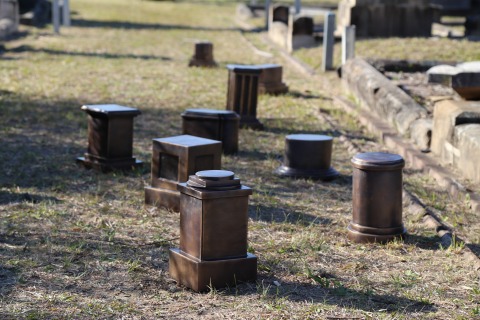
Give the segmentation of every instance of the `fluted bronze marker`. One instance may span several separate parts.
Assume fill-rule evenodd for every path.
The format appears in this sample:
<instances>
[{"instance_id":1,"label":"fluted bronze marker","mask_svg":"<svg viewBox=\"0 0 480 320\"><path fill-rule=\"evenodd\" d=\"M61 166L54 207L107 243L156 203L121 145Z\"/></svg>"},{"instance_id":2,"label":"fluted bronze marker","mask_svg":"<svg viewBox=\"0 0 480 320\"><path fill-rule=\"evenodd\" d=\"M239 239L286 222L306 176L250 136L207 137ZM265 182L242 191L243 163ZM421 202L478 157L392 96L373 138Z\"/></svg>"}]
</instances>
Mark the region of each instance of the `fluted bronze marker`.
<instances>
[{"instance_id":1,"label":"fluted bronze marker","mask_svg":"<svg viewBox=\"0 0 480 320\"><path fill-rule=\"evenodd\" d=\"M180 193L177 189L177 183L188 181L188 177L198 171L204 170L217 169L221 169L221 142L189 135L181 135L165 138L153 139L153 143L151 173L151 187L145 187L145 203L168 208L174 211L179 211Z\"/></svg>"},{"instance_id":2,"label":"fluted bronze marker","mask_svg":"<svg viewBox=\"0 0 480 320\"><path fill-rule=\"evenodd\" d=\"M353 188L352 192L353 204L353 218L348 227L348 235L349 239L355 242L386 242L397 237L403 237L406 233L402 220L402 193L403 189L402 180L402 169L405 164L404 159L400 155L380 152L372 152L370 153L361 153L354 156L352 162L354 168L353 173Z\"/></svg>"},{"instance_id":3,"label":"fluted bronze marker","mask_svg":"<svg viewBox=\"0 0 480 320\"><path fill-rule=\"evenodd\" d=\"M292 134L285 137L285 150L283 164L276 171L278 175L295 178L305 178L318 179L327 181L333 179L340 174L331 166L333 138L325 135L307 134Z\"/></svg>"},{"instance_id":4,"label":"fluted bronze marker","mask_svg":"<svg viewBox=\"0 0 480 320\"><path fill-rule=\"evenodd\" d=\"M238 139L239 121L240 117L234 112L229 110L197 109L187 109L182 115L182 126L183 134L187 134L200 137L221 141L224 154L232 154L238 152Z\"/></svg>"},{"instance_id":5,"label":"fluted bronze marker","mask_svg":"<svg viewBox=\"0 0 480 320\"><path fill-rule=\"evenodd\" d=\"M88 146L87 153L82 157L77 158L77 162L87 167L102 171L121 170L128 170L144 164L132 157L133 135L133 118L141 113L139 109L112 104L107 105L85 105L80 108L88 114Z\"/></svg>"},{"instance_id":6,"label":"fluted bronze marker","mask_svg":"<svg viewBox=\"0 0 480 320\"><path fill-rule=\"evenodd\" d=\"M196 291L205 291L211 288L220 288L244 281L255 280L257 275L257 257L247 252L248 214L248 198L252 193L251 189L240 184L240 180L234 177L234 173L230 171L218 170L199 171L190 177L189 182L177 184L181 193L180 206L180 249L170 249L169 256L169 273L178 283L186 286Z\"/></svg>"},{"instance_id":7,"label":"fluted bronze marker","mask_svg":"<svg viewBox=\"0 0 480 320\"><path fill-rule=\"evenodd\" d=\"M227 65L228 71L228 81L227 104L226 109L234 111L240 116L240 127L256 129L263 129L263 124L256 118L259 86L259 77L262 70L260 67L252 65Z\"/></svg>"}]
</instances>

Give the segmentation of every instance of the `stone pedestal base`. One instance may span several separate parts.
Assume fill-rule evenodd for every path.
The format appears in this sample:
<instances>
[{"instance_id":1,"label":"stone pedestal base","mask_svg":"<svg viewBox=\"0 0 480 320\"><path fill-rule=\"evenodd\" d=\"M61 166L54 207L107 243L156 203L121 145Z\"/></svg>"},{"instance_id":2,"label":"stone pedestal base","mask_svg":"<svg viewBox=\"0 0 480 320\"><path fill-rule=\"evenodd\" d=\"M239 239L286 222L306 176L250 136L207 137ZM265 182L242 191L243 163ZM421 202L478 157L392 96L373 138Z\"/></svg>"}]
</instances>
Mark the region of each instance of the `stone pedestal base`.
<instances>
[{"instance_id":1,"label":"stone pedestal base","mask_svg":"<svg viewBox=\"0 0 480 320\"><path fill-rule=\"evenodd\" d=\"M87 156L85 157L78 157L76 160L77 163L83 165L85 168L98 170L103 172L107 172L115 170L122 170L126 171L143 166L143 162L135 159L136 158L128 159L115 160L111 160L98 161Z\"/></svg>"},{"instance_id":2,"label":"stone pedestal base","mask_svg":"<svg viewBox=\"0 0 480 320\"><path fill-rule=\"evenodd\" d=\"M239 283L245 281L256 280L257 274L257 257L249 253L246 258L238 258L222 260L206 261L202 261L187 255L178 249L169 249L169 271L172 278L176 280L179 284L186 286L197 292L207 291L211 288L220 288Z\"/></svg>"},{"instance_id":3,"label":"stone pedestal base","mask_svg":"<svg viewBox=\"0 0 480 320\"><path fill-rule=\"evenodd\" d=\"M347 228L348 230L348 239L354 242L361 243L384 243L395 239L396 238L405 238L406 234L406 230L403 226L399 227L391 228L379 228L365 227L354 223L350 223Z\"/></svg>"},{"instance_id":4,"label":"stone pedestal base","mask_svg":"<svg viewBox=\"0 0 480 320\"><path fill-rule=\"evenodd\" d=\"M339 174L334 168L330 167L329 169L321 170L303 169L293 168L283 165L275 170L275 173L282 176L294 178L310 178L316 180L330 181L337 177Z\"/></svg>"},{"instance_id":5,"label":"stone pedestal base","mask_svg":"<svg viewBox=\"0 0 480 320\"><path fill-rule=\"evenodd\" d=\"M145 203L151 205L161 208L162 207L170 209L176 212L179 212L180 204L180 192L161 188L145 187Z\"/></svg>"}]
</instances>

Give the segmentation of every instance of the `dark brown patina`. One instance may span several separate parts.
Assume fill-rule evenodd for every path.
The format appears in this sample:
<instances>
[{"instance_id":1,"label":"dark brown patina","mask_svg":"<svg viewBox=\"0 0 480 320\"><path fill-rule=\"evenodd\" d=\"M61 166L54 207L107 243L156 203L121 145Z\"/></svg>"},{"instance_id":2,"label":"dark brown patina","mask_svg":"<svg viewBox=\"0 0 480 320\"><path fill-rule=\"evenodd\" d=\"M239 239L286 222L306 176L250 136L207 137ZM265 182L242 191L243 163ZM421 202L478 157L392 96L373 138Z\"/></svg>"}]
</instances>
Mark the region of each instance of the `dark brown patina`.
<instances>
[{"instance_id":1,"label":"dark brown patina","mask_svg":"<svg viewBox=\"0 0 480 320\"><path fill-rule=\"evenodd\" d=\"M402 179L402 169L405 164L404 159L400 155L380 152L372 152L370 153L360 153L353 157L352 162L354 168L353 173L353 188L352 192L353 204L353 218L348 227L348 236L350 240L357 242L386 242L395 238L403 237L406 233L402 220L402 194L403 190Z\"/></svg>"},{"instance_id":2,"label":"dark brown patina","mask_svg":"<svg viewBox=\"0 0 480 320\"><path fill-rule=\"evenodd\" d=\"M174 211L179 211L180 193L177 189L177 183L188 181L188 177L198 171L204 170L221 169L221 142L214 140L188 135L181 135L170 137L153 139L152 161L151 174L151 187L145 187L145 203L161 207L165 207Z\"/></svg>"},{"instance_id":3,"label":"dark brown patina","mask_svg":"<svg viewBox=\"0 0 480 320\"><path fill-rule=\"evenodd\" d=\"M256 118L259 84L259 77L262 69L257 66L251 65L227 65L228 71L228 81L227 104L226 109L236 112L240 117L240 127L256 129L263 129L263 124Z\"/></svg>"},{"instance_id":4,"label":"dark brown patina","mask_svg":"<svg viewBox=\"0 0 480 320\"><path fill-rule=\"evenodd\" d=\"M80 108L88 114L88 146L87 153L82 157L77 158L77 162L87 167L102 171L121 170L130 170L135 167L142 165L142 162L137 160L132 156L133 140L133 118L137 116L141 113L139 109L112 104L107 105L85 105Z\"/></svg>"},{"instance_id":5,"label":"dark brown patina","mask_svg":"<svg viewBox=\"0 0 480 320\"><path fill-rule=\"evenodd\" d=\"M196 291L205 291L211 288L220 288L244 281L255 280L257 273L257 259L254 255L247 253L248 211L248 198L252 193L251 189L241 185L240 180L234 177L234 173L230 171L218 170L200 171L189 178L188 182L178 184L178 189L181 193L180 204L180 249L170 249L169 271L171 276L180 284L184 285Z\"/></svg>"},{"instance_id":6,"label":"dark brown patina","mask_svg":"<svg viewBox=\"0 0 480 320\"><path fill-rule=\"evenodd\" d=\"M187 134L200 137L221 141L224 154L235 154L238 150L238 141L239 121L240 117L233 111L227 110L199 109L187 109L182 115L182 126L183 134Z\"/></svg>"},{"instance_id":7,"label":"dark brown patina","mask_svg":"<svg viewBox=\"0 0 480 320\"><path fill-rule=\"evenodd\" d=\"M285 150L283 164L276 171L277 174L284 176L296 178L307 178L325 180L325 181L333 179L339 174L335 169L331 167L331 162L333 138L325 135L305 134L292 134L285 137Z\"/></svg>"}]
</instances>

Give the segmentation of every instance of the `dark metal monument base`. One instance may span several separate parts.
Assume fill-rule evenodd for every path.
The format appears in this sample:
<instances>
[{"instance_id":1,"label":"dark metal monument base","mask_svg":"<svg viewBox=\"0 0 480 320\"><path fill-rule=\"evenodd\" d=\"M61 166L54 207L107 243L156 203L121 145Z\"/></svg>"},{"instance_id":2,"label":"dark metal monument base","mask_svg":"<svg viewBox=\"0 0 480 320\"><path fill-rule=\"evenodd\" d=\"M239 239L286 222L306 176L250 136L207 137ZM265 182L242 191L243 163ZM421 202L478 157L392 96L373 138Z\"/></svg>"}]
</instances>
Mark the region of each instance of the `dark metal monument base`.
<instances>
[{"instance_id":1,"label":"dark metal monument base","mask_svg":"<svg viewBox=\"0 0 480 320\"><path fill-rule=\"evenodd\" d=\"M249 128L253 130L262 130L264 129L264 125L256 118L252 119L253 118L249 118L241 117L239 124L239 127L242 128Z\"/></svg>"},{"instance_id":2,"label":"dark metal monument base","mask_svg":"<svg viewBox=\"0 0 480 320\"><path fill-rule=\"evenodd\" d=\"M275 170L275 173L281 176L289 177L294 178L310 178L316 180L328 181L332 180L338 176L339 172L332 167L324 170L320 169L314 170L303 169L299 169L288 167L283 165Z\"/></svg>"},{"instance_id":3,"label":"dark metal monument base","mask_svg":"<svg viewBox=\"0 0 480 320\"><path fill-rule=\"evenodd\" d=\"M394 240L395 238L399 238L404 239L406 235L407 231L403 226L395 228L379 228L365 227L354 223L350 223L347 228L348 230L348 239L354 242L359 243L383 243Z\"/></svg>"},{"instance_id":4,"label":"dark metal monument base","mask_svg":"<svg viewBox=\"0 0 480 320\"><path fill-rule=\"evenodd\" d=\"M256 280L257 276L257 257L251 254L247 254L247 257L221 260L206 261L202 261L187 255L178 249L169 249L169 268L170 276L180 284L190 288L198 292L207 291L211 288L221 288L232 285L236 285L240 282Z\"/></svg>"},{"instance_id":5,"label":"dark metal monument base","mask_svg":"<svg viewBox=\"0 0 480 320\"><path fill-rule=\"evenodd\" d=\"M115 160L97 161L93 159L86 157L78 157L76 160L77 163L82 165L88 169L92 169L104 172L109 172L115 170L119 170L126 171L134 169L143 166L143 162L135 159L136 158L124 160Z\"/></svg>"},{"instance_id":6,"label":"dark metal monument base","mask_svg":"<svg viewBox=\"0 0 480 320\"><path fill-rule=\"evenodd\" d=\"M145 187L145 203L151 205L161 208L167 208L172 210L176 212L180 212L180 192L161 188Z\"/></svg>"},{"instance_id":7,"label":"dark metal monument base","mask_svg":"<svg viewBox=\"0 0 480 320\"><path fill-rule=\"evenodd\" d=\"M282 83L273 83L275 84L267 83L263 84L263 83L259 85L259 94L265 94L278 95L287 93L289 88L286 84Z\"/></svg>"},{"instance_id":8,"label":"dark metal monument base","mask_svg":"<svg viewBox=\"0 0 480 320\"><path fill-rule=\"evenodd\" d=\"M218 64L214 61L209 61L193 58L189 61L189 67L208 67L213 68L218 66Z\"/></svg>"}]
</instances>

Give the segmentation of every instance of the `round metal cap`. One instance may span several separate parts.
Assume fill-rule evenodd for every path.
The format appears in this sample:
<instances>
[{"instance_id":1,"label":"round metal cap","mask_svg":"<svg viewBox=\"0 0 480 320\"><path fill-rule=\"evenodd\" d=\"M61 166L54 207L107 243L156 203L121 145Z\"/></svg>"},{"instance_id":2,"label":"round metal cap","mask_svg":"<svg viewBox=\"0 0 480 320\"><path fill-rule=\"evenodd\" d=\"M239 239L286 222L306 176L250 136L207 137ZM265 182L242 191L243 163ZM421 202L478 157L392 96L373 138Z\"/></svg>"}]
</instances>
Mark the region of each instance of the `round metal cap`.
<instances>
[{"instance_id":1,"label":"round metal cap","mask_svg":"<svg viewBox=\"0 0 480 320\"><path fill-rule=\"evenodd\" d=\"M226 180L232 180L234 177L234 172L225 170L206 170L204 171L200 171L196 173L197 177L203 180L217 181Z\"/></svg>"},{"instance_id":2,"label":"round metal cap","mask_svg":"<svg viewBox=\"0 0 480 320\"><path fill-rule=\"evenodd\" d=\"M292 135L287 135L286 138L288 140L309 141L326 141L333 140L333 138L329 136L324 135L310 134L290 134Z\"/></svg>"},{"instance_id":3,"label":"round metal cap","mask_svg":"<svg viewBox=\"0 0 480 320\"><path fill-rule=\"evenodd\" d=\"M387 153L381 152L370 152L366 153L360 153L354 156L351 161L354 167L360 169L385 170L389 170L400 169L404 167L405 163L404 159L400 155L396 154Z\"/></svg>"}]
</instances>

